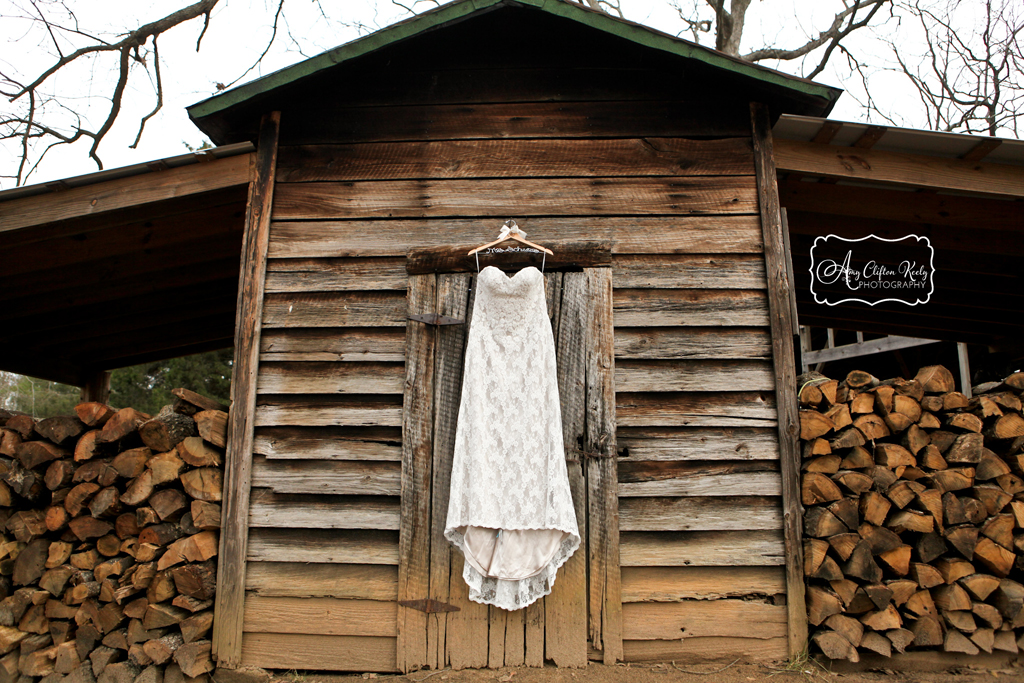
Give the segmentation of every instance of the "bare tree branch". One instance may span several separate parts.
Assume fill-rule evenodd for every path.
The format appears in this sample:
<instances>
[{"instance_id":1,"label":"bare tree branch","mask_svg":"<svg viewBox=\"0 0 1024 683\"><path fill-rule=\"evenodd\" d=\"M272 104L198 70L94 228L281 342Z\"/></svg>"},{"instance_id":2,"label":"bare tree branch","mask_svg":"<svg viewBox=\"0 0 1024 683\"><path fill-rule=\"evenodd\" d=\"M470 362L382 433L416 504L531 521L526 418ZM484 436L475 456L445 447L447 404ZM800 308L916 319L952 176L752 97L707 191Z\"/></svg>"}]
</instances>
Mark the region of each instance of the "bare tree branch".
<instances>
[{"instance_id":1,"label":"bare tree branch","mask_svg":"<svg viewBox=\"0 0 1024 683\"><path fill-rule=\"evenodd\" d=\"M865 26L882 6L890 4L892 0L857 0L835 15L834 19L830 27L803 45L793 49L766 48L749 52L741 57L746 60L753 62L769 59L776 60L790 60L799 58L828 43L836 45L852 31ZM867 10L869 14L859 21L853 21L860 10ZM820 73L823 63L815 69L814 74Z\"/></svg>"}]
</instances>

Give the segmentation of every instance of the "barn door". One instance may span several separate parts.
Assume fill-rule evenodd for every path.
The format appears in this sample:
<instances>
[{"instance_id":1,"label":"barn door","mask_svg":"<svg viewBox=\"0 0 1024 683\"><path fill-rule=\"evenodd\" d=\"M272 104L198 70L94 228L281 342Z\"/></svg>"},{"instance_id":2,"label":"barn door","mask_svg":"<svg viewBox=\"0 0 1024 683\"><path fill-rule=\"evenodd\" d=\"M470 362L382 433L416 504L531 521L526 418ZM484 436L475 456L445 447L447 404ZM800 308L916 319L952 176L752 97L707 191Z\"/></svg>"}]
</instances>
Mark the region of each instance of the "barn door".
<instances>
[{"instance_id":1,"label":"barn door","mask_svg":"<svg viewBox=\"0 0 1024 683\"><path fill-rule=\"evenodd\" d=\"M606 660L621 659L621 614L618 555L617 482L615 462L611 268L585 268L580 272L547 272L546 293L555 341L567 467L582 543L580 548L560 570L550 596L514 613L470 601L462 575L463 557L444 537L456 423L460 399L465 342L469 327L475 272L410 275L408 293L410 321L407 328L403 437L402 509L400 543L398 664L401 670L542 665L547 658L559 666L586 666L589 645L603 652Z\"/></svg>"}]
</instances>

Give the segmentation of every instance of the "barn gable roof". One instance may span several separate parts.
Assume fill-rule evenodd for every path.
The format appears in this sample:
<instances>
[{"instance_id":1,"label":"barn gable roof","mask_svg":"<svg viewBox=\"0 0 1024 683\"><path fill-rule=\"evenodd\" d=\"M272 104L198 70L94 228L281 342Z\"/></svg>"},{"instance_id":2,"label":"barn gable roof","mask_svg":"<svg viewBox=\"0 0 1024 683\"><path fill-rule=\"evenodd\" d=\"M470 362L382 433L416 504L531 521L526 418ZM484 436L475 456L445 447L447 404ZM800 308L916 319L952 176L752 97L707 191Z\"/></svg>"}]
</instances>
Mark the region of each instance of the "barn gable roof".
<instances>
[{"instance_id":1,"label":"barn gable roof","mask_svg":"<svg viewBox=\"0 0 1024 683\"><path fill-rule=\"evenodd\" d=\"M456 0L340 46L313 57L212 97L188 107L188 113L196 125L220 144L232 141L225 132L240 114L272 99L274 95L350 61L431 32L478 18L494 11L515 9L536 11L542 17L552 20L562 19L629 42L667 56L721 71L727 76L756 90L771 92L773 102L783 104L776 113L794 113L818 116L829 112L842 90L744 61L713 49L564 0Z\"/></svg>"}]
</instances>

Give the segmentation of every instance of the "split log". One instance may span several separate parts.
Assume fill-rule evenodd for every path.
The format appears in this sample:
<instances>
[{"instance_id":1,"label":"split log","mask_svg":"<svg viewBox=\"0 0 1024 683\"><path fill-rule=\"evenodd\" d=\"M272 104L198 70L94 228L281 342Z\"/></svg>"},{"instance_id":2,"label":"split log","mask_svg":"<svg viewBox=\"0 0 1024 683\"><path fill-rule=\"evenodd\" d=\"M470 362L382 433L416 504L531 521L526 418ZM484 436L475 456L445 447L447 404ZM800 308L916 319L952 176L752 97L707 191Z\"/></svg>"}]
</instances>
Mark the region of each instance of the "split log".
<instances>
[{"instance_id":1,"label":"split log","mask_svg":"<svg viewBox=\"0 0 1024 683\"><path fill-rule=\"evenodd\" d=\"M97 443L110 443L119 441L133 434L137 433L139 426L151 417L132 408L125 408L118 411L107 420L97 438Z\"/></svg>"},{"instance_id":2,"label":"split log","mask_svg":"<svg viewBox=\"0 0 1024 683\"><path fill-rule=\"evenodd\" d=\"M220 529L221 506L217 504L204 501L192 500L190 509L192 516L192 521L194 526L201 530L205 530Z\"/></svg>"},{"instance_id":3,"label":"split log","mask_svg":"<svg viewBox=\"0 0 1024 683\"><path fill-rule=\"evenodd\" d=\"M914 378L914 380L921 384L925 392L930 393L947 393L955 390L955 382L952 373L947 369L940 365L922 367Z\"/></svg>"},{"instance_id":4,"label":"split log","mask_svg":"<svg viewBox=\"0 0 1024 683\"><path fill-rule=\"evenodd\" d=\"M40 420L35 426L35 431L44 438L53 443L59 445L82 434L86 429L86 425L76 417L70 416L56 416Z\"/></svg>"},{"instance_id":5,"label":"split log","mask_svg":"<svg viewBox=\"0 0 1024 683\"><path fill-rule=\"evenodd\" d=\"M116 412L114 409L107 405L97 402L86 402L75 405L75 412L79 419L88 427L97 427L101 428Z\"/></svg>"},{"instance_id":6,"label":"split log","mask_svg":"<svg viewBox=\"0 0 1024 683\"><path fill-rule=\"evenodd\" d=\"M193 414L196 412L209 410L227 412L230 407L218 400L207 397L190 390L182 388L171 389L171 394L175 396L178 402L185 403L192 406L197 409L190 413L186 411L178 410L184 414Z\"/></svg>"},{"instance_id":7,"label":"split log","mask_svg":"<svg viewBox=\"0 0 1024 683\"><path fill-rule=\"evenodd\" d=\"M181 441L198 433L195 421L192 417L175 412L171 405L166 405L152 418L142 424L139 428L139 434L145 444L156 452L166 452L178 445Z\"/></svg>"},{"instance_id":8,"label":"split log","mask_svg":"<svg viewBox=\"0 0 1024 683\"><path fill-rule=\"evenodd\" d=\"M205 440L218 447L223 448L226 446L226 435L227 413L219 410L205 410L195 414L194 417L200 436Z\"/></svg>"},{"instance_id":9,"label":"split log","mask_svg":"<svg viewBox=\"0 0 1024 683\"><path fill-rule=\"evenodd\" d=\"M824 655L830 659L837 660L841 659L859 663L859 655L855 646L840 634L834 631L817 631L812 635L811 639Z\"/></svg>"},{"instance_id":10,"label":"split log","mask_svg":"<svg viewBox=\"0 0 1024 683\"><path fill-rule=\"evenodd\" d=\"M182 474L179 478L187 494L195 499L210 502L219 502L222 497L222 470L208 467L191 470ZM840 493L836 498L842 497Z\"/></svg>"}]
</instances>

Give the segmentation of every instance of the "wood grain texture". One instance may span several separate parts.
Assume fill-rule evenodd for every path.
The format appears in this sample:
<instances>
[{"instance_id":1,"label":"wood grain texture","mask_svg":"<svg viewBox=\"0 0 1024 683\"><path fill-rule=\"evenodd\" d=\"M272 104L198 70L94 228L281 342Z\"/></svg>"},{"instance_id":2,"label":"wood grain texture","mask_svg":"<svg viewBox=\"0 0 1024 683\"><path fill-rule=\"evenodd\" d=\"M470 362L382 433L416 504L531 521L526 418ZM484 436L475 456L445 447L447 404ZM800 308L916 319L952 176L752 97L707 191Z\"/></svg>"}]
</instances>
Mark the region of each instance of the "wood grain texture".
<instances>
[{"instance_id":1,"label":"wood grain texture","mask_svg":"<svg viewBox=\"0 0 1024 683\"><path fill-rule=\"evenodd\" d=\"M618 425L624 427L657 427L680 426L707 427L769 427L777 425L774 396L770 393L740 392L726 393L684 392L677 393L645 394L620 393L616 395L617 404L616 409Z\"/></svg>"},{"instance_id":2,"label":"wood grain texture","mask_svg":"<svg viewBox=\"0 0 1024 683\"><path fill-rule=\"evenodd\" d=\"M266 292L297 292L369 290L406 290L407 276L402 258L386 257L382 258L298 259L272 259L268 262Z\"/></svg>"},{"instance_id":3,"label":"wood grain texture","mask_svg":"<svg viewBox=\"0 0 1024 683\"><path fill-rule=\"evenodd\" d=\"M711 290L707 289L679 290L617 289L614 294L614 314L616 327L686 326L768 326L768 300L763 291L751 290Z\"/></svg>"},{"instance_id":4,"label":"wood grain texture","mask_svg":"<svg viewBox=\"0 0 1024 683\"><path fill-rule=\"evenodd\" d=\"M785 537L787 561L787 598L789 653L794 658L805 649L808 636L807 613L805 608L802 539L803 510L800 493L800 472L801 456L798 443L799 425L794 342L793 337L797 330L791 298L794 286L788 267L789 253L779 205L770 117L767 106L755 103L750 106L760 213L764 239L777 403Z\"/></svg>"},{"instance_id":5,"label":"wood grain texture","mask_svg":"<svg viewBox=\"0 0 1024 683\"><path fill-rule=\"evenodd\" d=\"M615 390L621 392L737 391L770 391L774 389L774 373L771 363L766 361L747 361L631 360L622 359L615 365Z\"/></svg>"},{"instance_id":6,"label":"wood grain texture","mask_svg":"<svg viewBox=\"0 0 1024 683\"><path fill-rule=\"evenodd\" d=\"M757 216L715 215L696 217L588 217L584 223L577 218L542 217L518 217L517 222L532 238L557 237L564 239L605 239L613 241L613 254L679 254L762 253L764 244ZM473 219L316 221L276 222L272 224L270 258L315 258L404 256L408 250L445 246L455 243L481 243L496 231L502 220L500 214L486 213L493 218Z\"/></svg>"},{"instance_id":7,"label":"wood grain texture","mask_svg":"<svg viewBox=\"0 0 1024 683\"><path fill-rule=\"evenodd\" d=\"M257 393L266 394L402 394L404 389L405 370L401 363L353 362L278 362L262 363L257 384Z\"/></svg>"},{"instance_id":8,"label":"wood grain texture","mask_svg":"<svg viewBox=\"0 0 1024 683\"><path fill-rule=\"evenodd\" d=\"M252 595L263 597L288 597L293 598L326 597L357 600L397 601L397 566L292 562L251 562L247 564L246 589Z\"/></svg>"},{"instance_id":9,"label":"wood grain texture","mask_svg":"<svg viewBox=\"0 0 1024 683\"><path fill-rule=\"evenodd\" d=\"M405 330L400 328L352 328L314 329L294 329L264 330L261 339L261 361L351 361L404 362Z\"/></svg>"},{"instance_id":10,"label":"wood grain texture","mask_svg":"<svg viewBox=\"0 0 1024 683\"><path fill-rule=\"evenodd\" d=\"M288 563L292 562L370 565L398 565L399 559L398 531L374 531L331 529L313 529L253 528L250 533L250 542L248 548L248 560L256 562Z\"/></svg>"},{"instance_id":11,"label":"wood grain texture","mask_svg":"<svg viewBox=\"0 0 1024 683\"><path fill-rule=\"evenodd\" d=\"M219 546L217 584L215 607L218 617L212 633L212 651L219 664L226 668L235 668L240 664L243 626L244 589L252 449L261 328L261 313L264 295L264 279L268 247L271 207L275 191L274 182L280 121L280 112L265 114L261 122L257 153L252 158L235 324L234 357L230 397L236 408L229 413L228 444L224 467L222 518Z\"/></svg>"},{"instance_id":12,"label":"wood grain texture","mask_svg":"<svg viewBox=\"0 0 1024 683\"><path fill-rule=\"evenodd\" d=\"M620 327L615 330L615 359L686 360L719 359L769 359L771 351L770 334L766 328L678 327L627 328Z\"/></svg>"},{"instance_id":13,"label":"wood grain texture","mask_svg":"<svg viewBox=\"0 0 1024 683\"><path fill-rule=\"evenodd\" d=\"M763 258L755 255L714 254L710 255L670 255L624 254L613 257L616 287L623 288L681 289L763 289L766 285Z\"/></svg>"},{"instance_id":14,"label":"wood grain texture","mask_svg":"<svg viewBox=\"0 0 1024 683\"><path fill-rule=\"evenodd\" d=\"M451 604L460 608L459 612L448 613L446 633L448 661L453 670L469 668L486 668L488 663L489 627L489 606L468 600L468 587L462 576L464 565L463 554L455 552L449 554L451 563L449 596Z\"/></svg>"},{"instance_id":15,"label":"wood grain texture","mask_svg":"<svg viewBox=\"0 0 1024 683\"><path fill-rule=\"evenodd\" d=\"M406 327L406 378L400 424L403 432L402 453L399 584L399 601L418 600L427 598L429 587L430 517L430 485L432 472L433 432L433 391L436 338L433 327L414 322ZM427 614L410 608L400 607L398 617L398 667L403 672L413 671L427 665ZM405 312L409 314L432 313L436 305L436 276L428 275L410 278Z\"/></svg>"},{"instance_id":16,"label":"wood grain texture","mask_svg":"<svg viewBox=\"0 0 1024 683\"><path fill-rule=\"evenodd\" d=\"M504 666L509 667L525 665L525 617L526 609L512 611L507 613L504 646Z\"/></svg>"},{"instance_id":17,"label":"wood grain texture","mask_svg":"<svg viewBox=\"0 0 1024 683\"><path fill-rule=\"evenodd\" d=\"M388 497L336 496L289 494L276 494L267 489L254 489L251 496L249 522L250 527L271 527L297 529L365 529L397 530L399 526L400 512L398 499Z\"/></svg>"},{"instance_id":18,"label":"wood grain texture","mask_svg":"<svg viewBox=\"0 0 1024 683\"><path fill-rule=\"evenodd\" d=\"M355 460L401 462L401 430L393 427L267 427L257 429L254 441L254 454L266 456L267 460Z\"/></svg>"},{"instance_id":19,"label":"wood grain texture","mask_svg":"<svg viewBox=\"0 0 1024 683\"><path fill-rule=\"evenodd\" d=\"M253 460L252 486L267 488L276 493L297 493L341 495L399 496L401 489L401 464L397 462L300 460L268 460L260 455Z\"/></svg>"},{"instance_id":20,"label":"wood grain texture","mask_svg":"<svg viewBox=\"0 0 1024 683\"><path fill-rule=\"evenodd\" d=\"M785 562L783 538L781 529L761 531L701 531L691 532L623 533L620 540L621 566L708 566L715 567L738 566L783 566Z\"/></svg>"},{"instance_id":21,"label":"wood grain texture","mask_svg":"<svg viewBox=\"0 0 1024 683\"><path fill-rule=\"evenodd\" d=\"M659 429L627 427L618 429L617 438L621 463L644 461L729 460L776 460L778 456L778 443L776 430L764 429L692 428L675 428Z\"/></svg>"},{"instance_id":22,"label":"wood grain texture","mask_svg":"<svg viewBox=\"0 0 1024 683\"><path fill-rule=\"evenodd\" d=\"M620 467L618 491L621 498L667 496L780 496L782 491L780 474L774 467L774 461L749 461L732 464L712 461L705 463L679 463L656 461Z\"/></svg>"},{"instance_id":23,"label":"wood grain texture","mask_svg":"<svg viewBox=\"0 0 1024 683\"><path fill-rule=\"evenodd\" d=\"M787 658L787 639L783 637L766 639L747 637L696 637L679 640L624 641L625 660L629 662L658 661L673 661L677 664L698 664L713 661L717 664L708 667L709 673L739 657L757 661L779 661Z\"/></svg>"},{"instance_id":24,"label":"wood grain texture","mask_svg":"<svg viewBox=\"0 0 1024 683\"><path fill-rule=\"evenodd\" d=\"M753 158L749 139L729 138L714 140L696 140L683 138L584 139L568 140L522 139L459 140L295 146L282 147L277 176L279 182L342 181L389 179L490 178L590 176L644 176L753 175Z\"/></svg>"},{"instance_id":25,"label":"wood grain texture","mask_svg":"<svg viewBox=\"0 0 1024 683\"><path fill-rule=\"evenodd\" d=\"M621 531L676 531L775 530L781 528L782 518L780 502L776 497L737 496L733 497L633 498L621 498L619 507L620 527Z\"/></svg>"},{"instance_id":26,"label":"wood grain texture","mask_svg":"<svg viewBox=\"0 0 1024 683\"><path fill-rule=\"evenodd\" d=\"M385 396L350 395L342 398L327 396L306 396L270 395L261 397L255 411L255 423L257 427L288 426L328 427L341 425L348 426L400 426L402 422L402 404Z\"/></svg>"},{"instance_id":27,"label":"wood grain texture","mask_svg":"<svg viewBox=\"0 0 1024 683\"><path fill-rule=\"evenodd\" d=\"M374 292L276 293L267 295L263 309L263 325L268 328L315 327L404 327L406 319L405 293L380 291Z\"/></svg>"},{"instance_id":28,"label":"wood grain texture","mask_svg":"<svg viewBox=\"0 0 1024 683\"><path fill-rule=\"evenodd\" d=\"M753 594L773 595L785 593L785 569L777 566L731 567L623 567L622 572L622 603L643 602L678 602L686 600L715 600L731 597L743 597Z\"/></svg>"},{"instance_id":29,"label":"wood grain texture","mask_svg":"<svg viewBox=\"0 0 1024 683\"><path fill-rule=\"evenodd\" d=\"M766 639L786 637L786 610L784 605L774 605L752 600L720 599L716 600L686 600L681 602L629 603L623 605L623 637L628 640L674 640L701 637L752 637Z\"/></svg>"},{"instance_id":30,"label":"wood grain texture","mask_svg":"<svg viewBox=\"0 0 1024 683\"><path fill-rule=\"evenodd\" d=\"M241 666L248 666L302 670L348 671L356 672L397 672L396 639L392 637L341 636L273 633L246 633L242 641Z\"/></svg>"},{"instance_id":31,"label":"wood grain texture","mask_svg":"<svg viewBox=\"0 0 1024 683\"><path fill-rule=\"evenodd\" d=\"M374 636L396 636L398 603L391 601L342 599L319 597L278 597L248 596L246 600L244 627L245 632L316 634L321 635Z\"/></svg>"}]
</instances>

